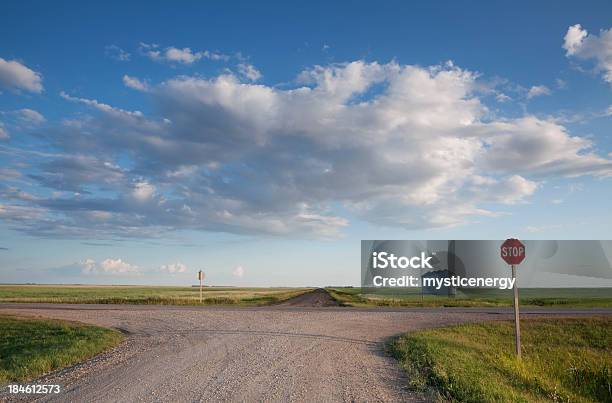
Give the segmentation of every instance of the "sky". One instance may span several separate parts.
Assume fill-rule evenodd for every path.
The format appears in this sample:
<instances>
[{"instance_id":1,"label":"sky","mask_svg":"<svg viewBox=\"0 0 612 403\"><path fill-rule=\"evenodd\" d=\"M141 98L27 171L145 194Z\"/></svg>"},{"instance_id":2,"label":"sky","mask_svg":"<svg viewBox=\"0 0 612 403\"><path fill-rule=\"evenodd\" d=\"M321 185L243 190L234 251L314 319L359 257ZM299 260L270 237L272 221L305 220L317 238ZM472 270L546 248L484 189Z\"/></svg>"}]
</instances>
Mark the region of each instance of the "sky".
<instances>
[{"instance_id":1,"label":"sky","mask_svg":"<svg viewBox=\"0 0 612 403\"><path fill-rule=\"evenodd\" d=\"M154 4L147 2L61 2L5 1L0 5L0 283L193 284L202 269L210 285L294 286L357 285L360 279L360 239L610 239L612 186L612 5L609 1L538 3L524 1L478 2L225 2Z\"/></svg>"}]
</instances>

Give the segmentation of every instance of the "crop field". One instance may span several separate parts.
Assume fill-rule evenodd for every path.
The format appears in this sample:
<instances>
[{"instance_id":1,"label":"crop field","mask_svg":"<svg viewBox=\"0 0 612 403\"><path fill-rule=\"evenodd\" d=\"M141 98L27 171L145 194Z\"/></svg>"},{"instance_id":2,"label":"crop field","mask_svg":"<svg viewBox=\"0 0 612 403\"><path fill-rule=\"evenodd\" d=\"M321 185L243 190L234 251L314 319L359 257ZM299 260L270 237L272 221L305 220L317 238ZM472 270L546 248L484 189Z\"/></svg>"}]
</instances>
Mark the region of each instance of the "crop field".
<instances>
[{"instance_id":1,"label":"crop field","mask_svg":"<svg viewBox=\"0 0 612 403\"><path fill-rule=\"evenodd\" d=\"M327 288L331 295L343 304L350 306L395 306L418 307L495 307L512 306L512 290L484 289L474 289L457 292L456 296L432 295L421 295L421 289L404 289L400 295L396 289L379 289L375 294L366 289L347 287ZM556 289L527 288L519 290L521 305L530 306L563 307L612 307L612 288L562 288Z\"/></svg>"},{"instance_id":2,"label":"crop field","mask_svg":"<svg viewBox=\"0 0 612 403\"><path fill-rule=\"evenodd\" d=\"M280 302L311 290L307 288L243 288L221 287L204 287L202 304L199 300L199 287L111 286L65 285L0 285L0 303L79 303L102 304L154 304L177 305L232 305L255 306Z\"/></svg>"}]
</instances>

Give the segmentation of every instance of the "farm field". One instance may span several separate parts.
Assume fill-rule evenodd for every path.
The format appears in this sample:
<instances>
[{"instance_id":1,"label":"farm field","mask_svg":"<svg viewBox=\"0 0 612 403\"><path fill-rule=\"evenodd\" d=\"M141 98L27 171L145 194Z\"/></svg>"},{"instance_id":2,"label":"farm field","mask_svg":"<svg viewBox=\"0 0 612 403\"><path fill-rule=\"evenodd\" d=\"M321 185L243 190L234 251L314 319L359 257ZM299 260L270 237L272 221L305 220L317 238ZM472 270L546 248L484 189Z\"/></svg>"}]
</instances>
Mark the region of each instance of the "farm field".
<instances>
[{"instance_id":1,"label":"farm field","mask_svg":"<svg viewBox=\"0 0 612 403\"><path fill-rule=\"evenodd\" d=\"M78 285L0 285L0 303L65 303L98 304L150 304L173 305L231 305L254 306L281 302L311 290L310 288L244 288L222 287L204 287L202 304L199 300L199 287L132 286L100 286Z\"/></svg>"},{"instance_id":2,"label":"farm field","mask_svg":"<svg viewBox=\"0 0 612 403\"><path fill-rule=\"evenodd\" d=\"M438 307L499 307L512 306L512 290L504 290L474 289L463 291L458 291L455 297L435 295L421 295L420 289L405 289L400 295L396 289L377 290L376 294L371 293L367 289L347 287L332 287L327 289L333 297L343 304L349 306L373 306ZM563 307L612 307L612 288L568 288L550 289L526 288L519 291L521 305L528 306Z\"/></svg>"}]
</instances>

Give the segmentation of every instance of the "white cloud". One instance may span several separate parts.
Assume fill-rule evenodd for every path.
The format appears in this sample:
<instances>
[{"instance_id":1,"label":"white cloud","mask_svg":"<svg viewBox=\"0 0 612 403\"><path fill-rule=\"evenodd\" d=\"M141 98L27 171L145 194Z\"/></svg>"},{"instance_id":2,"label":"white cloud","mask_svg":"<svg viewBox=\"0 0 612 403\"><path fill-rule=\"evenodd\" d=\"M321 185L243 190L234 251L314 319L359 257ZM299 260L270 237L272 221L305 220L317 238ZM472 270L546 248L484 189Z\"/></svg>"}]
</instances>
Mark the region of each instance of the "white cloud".
<instances>
[{"instance_id":1,"label":"white cloud","mask_svg":"<svg viewBox=\"0 0 612 403\"><path fill-rule=\"evenodd\" d=\"M139 201L145 201L150 199L154 195L155 191L155 186L152 185L145 181L135 183L133 192L132 193L133 197Z\"/></svg>"},{"instance_id":2,"label":"white cloud","mask_svg":"<svg viewBox=\"0 0 612 403\"><path fill-rule=\"evenodd\" d=\"M10 138L8 131L5 128L3 123L1 121L0 123L0 140L5 140Z\"/></svg>"},{"instance_id":3,"label":"white cloud","mask_svg":"<svg viewBox=\"0 0 612 403\"><path fill-rule=\"evenodd\" d=\"M564 38L564 43L563 47L566 51L566 55L569 56L575 55L580 49L582 45L583 40L587 37L588 34L586 30L583 30L580 24L577 24L569 27Z\"/></svg>"},{"instance_id":4,"label":"white cloud","mask_svg":"<svg viewBox=\"0 0 612 403\"><path fill-rule=\"evenodd\" d=\"M537 86L533 86L528 90L527 97L529 99L539 96L548 95L552 94L549 88L543 85L539 85Z\"/></svg>"},{"instance_id":5,"label":"white cloud","mask_svg":"<svg viewBox=\"0 0 612 403\"><path fill-rule=\"evenodd\" d=\"M242 63L238 65L238 70L241 75L250 81L257 81L262 78L262 75L259 70L254 67L253 65L245 63Z\"/></svg>"},{"instance_id":6,"label":"white cloud","mask_svg":"<svg viewBox=\"0 0 612 403\"><path fill-rule=\"evenodd\" d=\"M44 116L38 112L31 109L25 108L18 111L19 119L24 122L28 124L35 125L39 125L47 121Z\"/></svg>"},{"instance_id":7,"label":"white cloud","mask_svg":"<svg viewBox=\"0 0 612 403\"><path fill-rule=\"evenodd\" d=\"M69 101L86 105L92 107L114 119L116 119L116 123L139 125L146 124L143 113L139 111L129 111L114 107L104 103L98 102L97 100L84 98L74 97L62 91L60 93L60 97Z\"/></svg>"},{"instance_id":8,"label":"white cloud","mask_svg":"<svg viewBox=\"0 0 612 403\"><path fill-rule=\"evenodd\" d=\"M120 259L106 259L100 263L100 267L107 273L129 273L137 271L137 266L129 264L130 263L125 262Z\"/></svg>"},{"instance_id":9,"label":"white cloud","mask_svg":"<svg viewBox=\"0 0 612 403\"><path fill-rule=\"evenodd\" d=\"M556 87L559 89L567 89L568 86L567 81L559 78L558 77L555 81Z\"/></svg>"},{"instance_id":10,"label":"white cloud","mask_svg":"<svg viewBox=\"0 0 612 403\"><path fill-rule=\"evenodd\" d=\"M115 45L110 45L105 47L105 54L109 57L117 61L125 62L130 60L131 55L127 52L120 48L119 46Z\"/></svg>"},{"instance_id":11,"label":"white cloud","mask_svg":"<svg viewBox=\"0 0 612 403\"><path fill-rule=\"evenodd\" d=\"M592 142L585 138L569 135L566 128L553 121L542 120L533 116L526 117L509 121L502 121L492 122L479 128L474 128L484 136L484 142L487 146L487 150L479 157L479 163L483 168L493 172L504 173L519 173L538 177L555 176L575 177L588 174L600 176L612 176L612 161L597 155L592 150Z\"/></svg>"},{"instance_id":12,"label":"white cloud","mask_svg":"<svg viewBox=\"0 0 612 403\"><path fill-rule=\"evenodd\" d=\"M151 44L141 43L140 48L141 52L152 60L158 61L162 61L170 63L192 64L202 59L217 60L228 60L229 57L220 53L208 51L193 51L190 47L180 48L170 46L163 49L156 44Z\"/></svg>"},{"instance_id":13,"label":"white cloud","mask_svg":"<svg viewBox=\"0 0 612 403\"><path fill-rule=\"evenodd\" d=\"M604 80L612 85L612 28L600 31L599 35L588 34L590 33L579 24L577 24L569 27L564 39L563 47L566 51L566 56L585 60L590 59L594 59L596 70L602 72Z\"/></svg>"},{"instance_id":14,"label":"white cloud","mask_svg":"<svg viewBox=\"0 0 612 403\"><path fill-rule=\"evenodd\" d=\"M186 64L190 64L202 58L204 54L201 52L193 53L190 48L185 48L181 49L172 47L166 49L165 53L165 57L168 61L173 62L177 62Z\"/></svg>"},{"instance_id":15,"label":"white cloud","mask_svg":"<svg viewBox=\"0 0 612 403\"><path fill-rule=\"evenodd\" d=\"M245 271L243 267L241 266L236 266L232 271L232 275L237 278L243 278L245 273Z\"/></svg>"},{"instance_id":16,"label":"white cloud","mask_svg":"<svg viewBox=\"0 0 612 403\"><path fill-rule=\"evenodd\" d=\"M129 75L124 75L123 78L123 82L125 86L136 90L145 92L149 90L149 84L145 81L143 81L135 77L127 76Z\"/></svg>"},{"instance_id":17,"label":"white cloud","mask_svg":"<svg viewBox=\"0 0 612 403\"><path fill-rule=\"evenodd\" d=\"M11 111L0 111L0 116L6 116L6 124L0 121L0 140L5 140L9 138L9 127L11 132L15 131L19 132L25 129L33 129L47 121L44 116L35 110L25 108L17 110Z\"/></svg>"},{"instance_id":18,"label":"white cloud","mask_svg":"<svg viewBox=\"0 0 612 403\"><path fill-rule=\"evenodd\" d=\"M182 273L186 273L188 269L186 265L180 262L175 262L177 263L168 264L160 266L160 271L162 271L171 274Z\"/></svg>"},{"instance_id":19,"label":"white cloud","mask_svg":"<svg viewBox=\"0 0 612 403\"><path fill-rule=\"evenodd\" d=\"M511 100L513 99L509 96L501 92L496 94L496 100L501 103L506 102Z\"/></svg>"},{"instance_id":20,"label":"white cloud","mask_svg":"<svg viewBox=\"0 0 612 403\"><path fill-rule=\"evenodd\" d=\"M89 258L80 263L81 264L83 273L84 273L88 274L97 272L98 266L95 260Z\"/></svg>"},{"instance_id":21,"label":"white cloud","mask_svg":"<svg viewBox=\"0 0 612 403\"><path fill-rule=\"evenodd\" d=\"M538 187L538 183L527 179L519 175L513 175L501 180L492 180L489 177L487 182L479 183L478 191L485 191L491 200L501 204L516 204L524 202L526 198L534 194Z\"/></svg>"},{"instance_id":22,"label":"white cloud","mask_svg":"<svg viewBox=\"0 0 612 403\"><path fill-rule=\"evenodd\" d=\"M108 258L99 263L92 259L87 259L81 262L82 274L100 275L136 275L140 273L138 266L130 264L118 258L116 259Z\"/></svg>"},{"instance_id":23,"label":"white cloud","mask_svg":"<svg viewBox=\"0 0 612 403\"><path fill-rule=\"evenodd\" d=\"M477 74L449 64L429 67L359 62L316 66L299 74L299 84L291 88L245 82L228 72L212 78L182 75L151 86L146 96L159 107L154 117L123 110L94 100L63 95L67 99L102 112L70 121L51 145L69 156L39 167L40 173L33 178L50 191L67 190L81 193L73 198L20 201L32 208L44 208L42 218L25 220L18 209L10 210L9 224L36 235L58 232L71 235L96 231L96 235L150 236L177 229L219 231L235 233L328 238L340 235L352 216L377 224L414 229L458 225L479 217L495 217L509 204L524 203L552 177L612 176L612 162L608 156L597 152L592 140L574 135L559 122L528 115L517 118L492 116L481 95ZM102 225L82 211L104 210L113 214ZM117 151L130 156L130 165L121 166ZM86 190L108 189L104 197ZM74 158L83 153L88 160Z\"/></svg>"},{"instance_id":24,"label":"white cloud","mask_svg":"<svg viewBox=\"0 0 612 403\"><path fill-rule=\"evenodd\" d=\"M14 60L6 60L0 57L0 87L9 88L20 90L25 90L30 92L39 93L43 91L42 79L41 75L22 64Z\"/></svg>"}]
</instances>

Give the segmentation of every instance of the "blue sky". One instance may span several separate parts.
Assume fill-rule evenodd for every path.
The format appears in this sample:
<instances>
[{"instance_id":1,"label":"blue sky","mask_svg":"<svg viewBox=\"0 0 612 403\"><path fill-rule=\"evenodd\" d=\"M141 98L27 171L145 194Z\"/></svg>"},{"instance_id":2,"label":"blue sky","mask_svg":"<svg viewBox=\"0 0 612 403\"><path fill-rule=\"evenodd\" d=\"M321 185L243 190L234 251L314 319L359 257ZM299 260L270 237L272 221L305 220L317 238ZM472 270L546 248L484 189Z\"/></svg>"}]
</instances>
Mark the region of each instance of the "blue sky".
<instances>
[{"instance_id":1,"label":"blue sky","mask_svg":"<svg viewBox=\"0 0 612 403\"><path fill-rule=\"evenodd\" d=\"M48 282L189 284L201 268L212 283L238 285L304 285L359 284L360 239L499 239L511 236L534 239L609 239L612 160L612 42L610 2L535 4L529 2L365 3L237 3L152 5L146 2L108 2L104 4L9 2L0 7L0 282Z\"/></svg>"}]
</instances>

